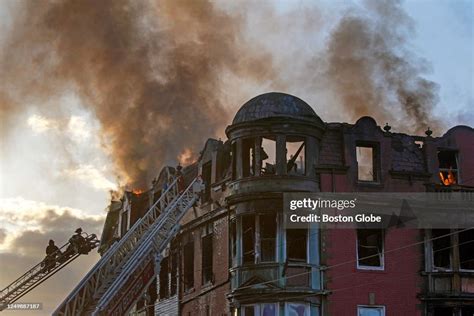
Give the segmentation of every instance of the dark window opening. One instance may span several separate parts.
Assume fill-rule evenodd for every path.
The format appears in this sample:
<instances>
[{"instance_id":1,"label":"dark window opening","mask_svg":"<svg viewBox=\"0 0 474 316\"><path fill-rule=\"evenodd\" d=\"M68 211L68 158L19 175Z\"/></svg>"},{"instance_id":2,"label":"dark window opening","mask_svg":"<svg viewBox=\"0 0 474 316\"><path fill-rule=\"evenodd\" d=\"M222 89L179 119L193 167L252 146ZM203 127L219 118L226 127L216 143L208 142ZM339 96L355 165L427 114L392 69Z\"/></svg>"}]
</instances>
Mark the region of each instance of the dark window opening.
<instances>
[{"instance_id":1,"label":"dark window opening","mask_svg":"<svg viewBox=\"0 0 474 316\"><path fill-rule=\"evenodd\" d=\"M261 170L261 175L274 175L276 172L276 143L275 139L266 138L262 138L261 145L259 146L260 150Z\"/></svg>"},{"instance_id":2,"label":"dark window opening","mask_svg":"<svg viewBox=\"0 0 474 316\"><path fill-rule=\"evenodd\" d=\"M255 316L255 310L254 306L244 306L243 311L243 316Z\"/></svg>"},{"instance_id":3,"label":"dark window opening","mask_svg":"<svg viewBox=\"0 0 474 316\"><path fill-rule=\"evenodd\" d=\"M474 228L469 230L461 231L459 234L459 247L460 265L460 269L470 270L474 270Z\"/></svg>"},{"instance_id":4,"label":"dark window opening","mask_svg":"<svg viewBox=\"0 0 474 316\"><path fill-rule=\"evenodd\" d=\"M202 237L201 242L202 240L202 283L204 284L214 281L212 280L213 270L213 235L214 234L210 233Z\"/></svg>"},{"instance_id":5,"label":"dark window opening","mask_svg":"<svg viewBox=\"0 0 474 316\"><path fill-rule=\"evenodd\" d=\"M177 293L177 274L178 260L178 256L176 251L171 252L170 261L170 296L176 295Z\"/></svg>"},{"instance_id":6,"label":"dark window opening","mask_svg":"<svg viewBox=\"0 0 474 316\"><path fill-rule=\"evenodd\" d=\"M237 177L237 169L236 164L237 166L236 151L236 142L233 142L231 145L231 151L232 169L232 178L234 181Z\"/></svg>"},{"instance_id":7,"label":"dark window opening","mask_svg":"<svg viewBox=\"0 0 474 316\"><path fill-rule=\"evenodd\" d=\"M435 269L440 269L444 270L451 269L451 238L449 229L433 229L432 232L432 244L433 260L433 264Z\"/></svg>"},{"instance_id":8,"label":"dark window opening","mask_svg":"<svg viewBox=\"0 0 474 316\"><path fill-rule=\"evenodd\" d=\"M307 241L308 229L286 229L286 248L288 261L296 261L307 262Z\"/></svg>"},{"instance_id":9,"label":"dark window opening","mask_svg":"<svg viewBox=\"0 0 474 316\"><path fill-rule=\"evenodd\" d=\"M384 235L382 230L378 229L357 229L357 250L358 266L365 267L383 267L383 241Z\"/></svg>"},{"instance_id":10,"label":"dark window opening","mask_svg":"<svg viewBox=\"0 0 474 316\"><path fill-rule=\"evenodd\" d=\"M237 265L236 258L237 260L237 241L236 226L236 222L235 218L230 220L230 241L231 245L230 247L231 251L232 265L233 267Z\"/></svg>"},{"instance_id":11,"label":"dark window opening","mask_svg":"<svg viewBox=\"0 0 474 316\"><path fill-rule=\"evenodd\" d=\"M243 263L255 263L255 215L247 215L242 217L242 243Z\"/></svg>"},{"instance_id":12,"label":"dark window opening","mask_svg":"<svg viewBox=\"0 0 474 316\"><path fill-rule=\"evenodd\" d=\"M304 138L300 137L288 137L286 145L287 155L287 173L290 175L305 175L305 143Z\"/></svg>"},{"instance_id":13,"label":"dark window opening","mask_svg":"<svg viewBox=\"0 0 474 316\"><path fill-rule=\"evenodd\" d=\"M259 219L260 225L261 247L261 262L270 262L275 261L276 245L276 227L277 225L276 220L276 216L273 214L266 215L260 215Z\"/></svg>"},{"instance_id":14,"label":"dark window opening","mask_svg":"<svg viewBox=\"0 0 474 316\"><path fill-rule=\"evenodd\" d=\"M183 269L184 283L184 287L185 291L190 290L194 285L194 243L195 242L191 241L184 245L184 265Z\"/></svg>"},{"instance_id":15,"label":"dark window opening","mask_svg":"<svg viewBox=\"0 0 474 316\"><path fill-rule=\"evenodd\" d=\"M474 307L462 307L461 310L461 316L474 316Z\"/></svg>"},{"instance_id":16,"label":"dark window opening","mask_svg":"<svg viewBox=\"0 0 474 316\"><path fill-rule=\"evenodd\" d=\"M128 221L128 212L126 211L121 213L121 236L124 236L127 231Z\"/></svg>"},{"instance_id":17,"label":"dark window opening","mask_svg":"<svg viewBox=\"0 0 474 316\"><path fill-rule=\"evenodd\" d=\"M169 262L168 257L166 257L161 260L160 267L159 278L160 282L159 287L159 297L160 299L164 299L169 297Z\"/></svg>"},{"instance_id":18,"label":"dark window opening","mask_svg":"<svg viewBox=\"0 0 474 316\"><path fill-rule=\"evenodd\" d=\"M452 150L443 150L438 152L439 172L439 176L441 184L447 186L459 183L459 172L458 165L457 152Z\"/></svg>"},{"instance_id":19,"label":"dark window opening","mask_svg":"<svg viewBox=\"0 0 474 316\"><path fill-rule=\"evenodd\" d=\"M454 313L453 308L449 307L437 307L433 309L433 316L454 316Z\"/></svg>"},{"instance_id":20,"label":"dark window opening","mask_svg":"<svg viewBox=\"0 0 474 316\"><path fill-rule=\"evenodd\" d=\"M358 168L358 181L377 182L377 170L376 155L376 151L374 146L356 146L356 156Z\"/></svg>"},{"instance_id":21,"label":"dark window opening","mask_svg":"<svg viewBox=\"0 0 474 316\"><path fill-rule=\"evenodd\" d=\"M203 202L208 202L211 198L211 180L212 166L212 162L210 161L202 165L202 179L204 183L205 187L203 195Z\"/></svg>"}]
</instances>

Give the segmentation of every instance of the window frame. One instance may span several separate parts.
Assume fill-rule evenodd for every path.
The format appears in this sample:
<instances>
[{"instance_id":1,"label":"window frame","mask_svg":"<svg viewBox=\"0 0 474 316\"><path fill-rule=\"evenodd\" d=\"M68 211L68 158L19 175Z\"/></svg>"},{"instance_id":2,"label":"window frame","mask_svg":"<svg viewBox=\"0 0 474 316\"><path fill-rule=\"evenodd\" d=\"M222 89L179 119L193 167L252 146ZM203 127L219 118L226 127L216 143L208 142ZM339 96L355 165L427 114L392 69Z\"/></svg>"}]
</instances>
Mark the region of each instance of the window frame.
<instances>
[{"instance_id":1,"label":"window frame","mask_svg":"<svg viewBox=\"0 0 474 316\"><path fill-rule=\"evenodd\" d=\"M309 241L310 230L307 228L303 229L306 230L306 259L305 261L301 260L291 260L290 262L290 259L288 255L288 230L290 229L285 229L285 248L284 246L285 252L285 258L286 262L297 263L311 263L309 262L310 260ZM302 229L297 229L300 230L304 230Z\"/></svg>"},{"instance_id":2,"label":"window frame","mask_svg":"<svg viewBox=\"0 0 474 316\"><path fill-rule=\"evenodd\" d=\"M310 316L311 312L310 308L310 304L306 302L293 302L289 301L291 302L285 302L284 309L284 314L285 316L288 314L289 310L288 305L291 304L299 304L304 305L305 309L304 312L304 316Z\"/></svg>"},{"instance_id":3,"label":"window frame","mask_svg":"<svg viewBox=\"0 0 474 316\"><path fill-rule=\"evenodd\" d=\"M357 270L368 270L381 271L385 271L385 230L381 229L380 229L382 233L382 248L380 261L381 265L379 266L372 266L360 265L359 262L359 246L358 231L361 229L356 229L356 248Z\"/></svg>"},{"instance_id":4,"label":"window frame","mask_svg":"<svg viewBox=\"0 0 474 316\"><path fill-rule=\"evenodd\" d=\"M379 142L365 141L356 141L355 146L355 160L357 168L356 171L356 179L357 183L362 184L381 184L381 163L380 144ZM357 151L358 147L371 148L372 150L372 170L374 174L373 180L361 180L359 177L359 163L357 157Z\"/></svg>"},{"instance_id":5,"label":"window frame","mask_svg":"<svg viewBox=\"0 0 474 316\"><path fill-rule=\"evenodd\" d=\"M278 258L278 231L279 225L278 218L278 214L276 215L275 224L274 253L273 261L262 261L262 254L261 245L262 240L260 220L260 217L271 214L269 213L261 212L259 213L249 214L245 214L241 215L240 226L240 236L237 235L237 239L240 238L240 247L241 259L240 264L241 266L254 264L265 263L273 263L277 262ZM243 239L244 235L243 226L243 217L253 217L254 221L253 225L254 229L253 236L253 262L244 262L244 256L245 258L244 249L244 243ZM265 238L267 240L271 238Z\"/></svg>"},{"instance_id":6,"label":"window frame","mask_svg":"<svg viewBox=\"0 0 474 316\"><path fill-rule=\"evenodd\" d=\"M275 306L275 316L279 316L280 314L279 307L279 303L275 302L264 302L266 303L247 304L241 305L240 308L240 316L245 316L245 310L243 310L247 307L254 307L254 316L260 316L263 312L263 305L267 304L271 304Z\"/></svg>"},{"instance_id":7,"label":"window frame","mask_svg":"<svg viewBox=\"0 0 474 316\"><path fill-rule=\"evenodd\" d=\"M204 285L213 284L214 282L214 266L213 262L214 256L214 240L213 225L209 224L204 227L202 232L201 235L201 284ZM211 270L207 272L211 274L210 275L209 278L205 278L204 255L204 243L205 239L211 239L207 241L210 242L211 251L210 266L208 267Z\"/></svg>"},{"instance_id":8,"label":"window frame","mask_svg":"<svg viewBox=\"0 0 474 316\"><path fill-rule=\"evenodd\" d=\"M357 312L356 316L360 316L360 309L364 309L362 308L369 309L381 309L382 313L381 316L385 316L386 314L386 309L385 305L357 305Z\"/></svg>"}]
</instances>

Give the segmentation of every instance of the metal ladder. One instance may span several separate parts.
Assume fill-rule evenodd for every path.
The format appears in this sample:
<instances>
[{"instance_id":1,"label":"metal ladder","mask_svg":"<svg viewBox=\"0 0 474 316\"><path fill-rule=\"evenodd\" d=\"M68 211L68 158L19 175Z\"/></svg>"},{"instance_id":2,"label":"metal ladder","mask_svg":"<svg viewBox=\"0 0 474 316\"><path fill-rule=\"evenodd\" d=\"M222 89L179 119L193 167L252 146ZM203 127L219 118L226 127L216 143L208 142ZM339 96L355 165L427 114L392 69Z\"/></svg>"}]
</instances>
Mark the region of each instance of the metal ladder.
<instances>
[{"instance_id":1,"label":"metal ladder","mask_svg":"<svg viewBox=\"0 0 474 316\"><path fill-rule=\"evenodd\" d=\"M179 192L177 178L172 183L141 219L134 224L124 237L113 245L81 281L71 293L59 306L52 315L87 315L112 314L109 308L114 308L113 304L121 300L117 296L121 289L134 274L134 272L141 268L151 260L156 260L151 264L159 264L159 254L179 230L179 222L188 209L192 207L198 198L196 187L198 183L196 177L183 192ZM118 314L127 312L125 309ZM148 285L144 284L141 290Z\"/></svg>"},{"instance_id":2,"label":"metal ladder","mask_svg":"<svg viewBox=\"0 0 474 316\"><path fill-rule=\"evenodd\" d=\"M0 312L9 306L7 305L15 302L58 272L82 254L75 252L73 253L68 251L70 243L68 242L61 247L57 258L51 263L47 263L45 259L33 267L5 288L0 293ZM97 247L98 243L97 237L93 234L91 235L86 235L85 239L89 243L90 249L89 251Z\"/></svg>"}]
</instances>

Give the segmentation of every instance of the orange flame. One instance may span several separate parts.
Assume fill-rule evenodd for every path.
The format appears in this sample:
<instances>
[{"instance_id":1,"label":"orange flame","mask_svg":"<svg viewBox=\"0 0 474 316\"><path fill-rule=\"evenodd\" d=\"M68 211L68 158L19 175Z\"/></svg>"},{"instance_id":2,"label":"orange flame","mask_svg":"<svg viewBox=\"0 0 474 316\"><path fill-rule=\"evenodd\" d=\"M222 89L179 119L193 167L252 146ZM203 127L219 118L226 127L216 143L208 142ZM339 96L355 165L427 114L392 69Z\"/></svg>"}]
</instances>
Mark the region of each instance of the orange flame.
<instances>
[{"instance_id":1,"label":"orange flame","mask_svg":"<svg viewBox=\"0 0 474 316\"><path fill-rule=\"evenodd\" d=\"M179 157L177 157L180 164L181 165L188 165L194 162L194 159L192 150L189 148L185 148L182 153L177 156Z\"/></svg>"},{"instance_id":2,"label":"orange flame","mask_svg":"<svg viewBox=\"0 0 474 316\"><path fill-rule=\"evenodd\" d=\"M140 189L134 189L133 188L132 193L136 195L141 195L144 191Z\"/></svg>"},{"instance_id":3,"label":"orange flame","mask_svg":"<svg viewBox=\"0 0 474 316\"><path fill-rule=\"evenodd\" d=\"M456 179L454 175L454 174L451 169L448 171L447 178L440 170L439 175L440 179L443 185L448 186L456 184Z\"/></svg>"}]
</instances>

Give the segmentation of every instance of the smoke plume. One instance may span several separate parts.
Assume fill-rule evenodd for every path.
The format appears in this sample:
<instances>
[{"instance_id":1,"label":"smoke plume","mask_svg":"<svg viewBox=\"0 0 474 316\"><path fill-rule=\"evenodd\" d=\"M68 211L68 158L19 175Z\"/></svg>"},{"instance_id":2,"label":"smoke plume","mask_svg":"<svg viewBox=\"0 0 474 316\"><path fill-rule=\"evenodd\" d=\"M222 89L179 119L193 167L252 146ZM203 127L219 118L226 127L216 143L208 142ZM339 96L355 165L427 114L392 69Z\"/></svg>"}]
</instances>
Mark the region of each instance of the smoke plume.
<instances>
[{"instance_id":1,"label":"smoke plume","mask_svg":"<svg viewBox=\"0 0 474 316\"><path fill-rule=\"evenodd\" d=\"M287 22L303 18L301 35L327 30L318 14L277 13L265 9L256 20L265 22L267 35L259 30L249 30L259 37L272 38L271 43L264 47L255 39L249 44L245 12L235 8L233 13L221 10L209 0L145 0L141 1L123 0L52 0L22 2L11 27L4 51L0 53L0 106L4 129L8 130L8 122L15 122L14 116L32 105L43 106L43 111L56 112L60 106L51 105L51 98L71 90L93 112L101 124L104 145L110 150L117 172L130 186L145 188L163 164L185 163L194 160L206 139L218 134L241 103L234 103L229 114L222 87L229 73L243 82L267 83L266 90L282 90L311 100L332 90L339 104L328 111L337 111L339 120L356 119L363 115L374 116L379 123L389 122L399 130L418 133L439 124L429 116L437 100L437 85L421 76L428 69L426 62L409 51L409 41L414 32L414 24L398 1L367 1L363 8L352 6L329 32L324 47L318 51L309 51L302 39L301 48L288 48ZM241 6L255 13L259 3L250 1ZM242 103L255 95L239 95ZM287 52L298 52L298 58ZM226 89L239 90L227 84ZM315 78L315 73L324 77Z\"/></svg>"},{"instance_id":2,"label":"smoke plume","mask_svg":"<svg viewBox=\"0 0 474 316\"><path fill-rule=\"evenodd\" d=\"M225 70L250 79L258 79L271 71L271 64L266 56L247 47L239 33L242 21L238 15L232 16L218 10L209 1L135 1L127 0L93 1L58 0L46 2L26 1L15 20L0 63L1 81L7 83L0 90L2 117L12 118L16 112L24 110L30 103L39 104L67 90L76 92L84 104L92 110L99 120L117 170L131 186L145 187L163 164L176 164L181 156L190 159L196 156L206 138L215 135L229 119L220 97L219 82L221 73Z\"/></svg>"},{"instance_id":3,"label":"smoke plume","mask_svg":"<svg viewBox=\"0 0 474 316\"><path fill-rule=\"evenodd\" d=\"M428 126L435 127L441 124L433 119L430 112L438 99L438 88L437 84L422 77L423 73L428 70L427 63L408 50L408 40L414 36L414 21L407 15L399 1L384 0L380 1L366 1L364 9L353 9L347 12L340 20L330 35L326 55L328 66L326 73L327 79L346 110L350 112L354 119L364 115L374 116L378 121L395 123L397 129L407 132L424 132Z\"/></svg>"}]
</instances>

